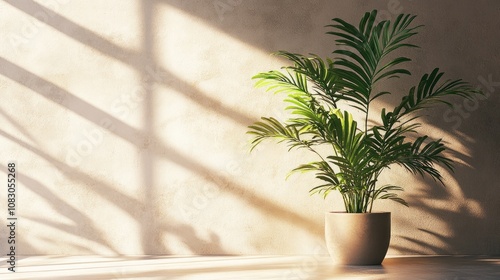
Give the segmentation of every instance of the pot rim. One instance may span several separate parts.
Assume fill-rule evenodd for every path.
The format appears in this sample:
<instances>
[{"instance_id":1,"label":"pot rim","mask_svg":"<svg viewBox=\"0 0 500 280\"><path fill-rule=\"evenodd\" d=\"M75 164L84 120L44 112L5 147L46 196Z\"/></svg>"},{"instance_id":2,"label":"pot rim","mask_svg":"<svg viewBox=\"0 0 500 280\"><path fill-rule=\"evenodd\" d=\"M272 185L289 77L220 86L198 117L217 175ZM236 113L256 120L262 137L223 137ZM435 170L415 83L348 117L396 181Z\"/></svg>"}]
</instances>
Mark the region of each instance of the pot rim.
<instances>
[{"instance_id":1,"label":"pot rim","mask_svg":"<svg viewBox=\"0 0 500 280\"><path fill-rule=\"evenodd\" d=\"M391 212L385 211L375 212L357 213L350 213L343 211L327 211L326 214L333 214L350 215L374 215L387 214L391 214Z\"/></svg>"}]
</instances>

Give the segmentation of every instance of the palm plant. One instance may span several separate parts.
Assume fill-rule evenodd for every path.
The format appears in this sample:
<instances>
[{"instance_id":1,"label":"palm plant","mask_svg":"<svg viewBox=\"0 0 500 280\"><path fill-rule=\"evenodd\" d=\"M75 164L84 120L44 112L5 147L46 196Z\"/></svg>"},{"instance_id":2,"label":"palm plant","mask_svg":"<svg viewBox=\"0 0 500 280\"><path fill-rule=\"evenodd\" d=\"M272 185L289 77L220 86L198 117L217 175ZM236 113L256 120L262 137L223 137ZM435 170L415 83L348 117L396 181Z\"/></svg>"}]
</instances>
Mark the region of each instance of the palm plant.
<instances>
[{"instance_id":1,"label":"palm plant","mask_svg":"<svg viewBox=\"0 0 500 280\"><path fill-rule=\"evenodd\" d=\"M431 73L423 75L418 85L411 87L399 104L390 110L382 108L379 120L369 119L369 112L374 101L390 92L376 90L379 83L384 80L412 74L401 65L412 60L402 56L394 56L395 51L402 48L413 48L418 46L407 43L408 39L415 35L419 26L411 26L415 16L404 14L399 15L394 21L383 21L376 23L377 10L365 13L357 27L338 18L333 19L333 24L326 26L333 29L326 33L337 36L335 41L339 48L334 51L335 59L323 59L316 55L308 56L282 51L276 54L291 61L294 65L283 67L283 71L270 71L255 75L256 87L266 87L268 91L286 94L285 102L290 116L285 122L271 117L264 117L250 126L248 133L252 135L252 149L266 139L271 138L288 144L290 149L306 149L318 156L318 161L300 165L290 173L312 171L323 183L309 190L311 194L319 193L325 197L333 190L339 191L342 196L346 211L352 213L371 212L375 199L389 199L408 206L395 192L404 190L399 186L377 184L380 174L392 165L399 165L414 174L427 175L442 183L442 176L435 163L453 171L452 162L444 153L445 147L441 139L433 140L425 135L419 136L416 130L420 125L416 120L420 117L419 111L437 103L451 104L442 99L451 95L469 99L479 92L461 80L442 80L443 73L436 68ZM340 105L359 111L364 115L359 124L347 110L339 109ZM328 146L329 154L324 154L319 146Z\"/></svg>"}]
</instances>

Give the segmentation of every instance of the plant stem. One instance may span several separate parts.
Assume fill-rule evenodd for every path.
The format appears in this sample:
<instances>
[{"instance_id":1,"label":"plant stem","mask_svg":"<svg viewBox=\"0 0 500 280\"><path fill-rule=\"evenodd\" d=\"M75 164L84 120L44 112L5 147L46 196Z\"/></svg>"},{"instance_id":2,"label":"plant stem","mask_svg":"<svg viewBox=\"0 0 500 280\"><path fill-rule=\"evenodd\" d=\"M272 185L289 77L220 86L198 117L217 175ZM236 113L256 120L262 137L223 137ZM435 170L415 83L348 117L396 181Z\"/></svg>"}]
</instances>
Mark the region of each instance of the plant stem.
<instances>
[{"instance_id":1,"label":"plant stem","mask_svg":"<svg viewBox=\"0 0 500 280\"><path fill-rule=\"evenodd\" d=\"M365 116L365 128L364 132L365 136L367 133L367 129L368 131L367 127L369 112L370 103L368 103L367 106L367 108Z\"/></svg>"},{"instance_id":2,"label":"plant stem","mask_svg":"<svg viewBox=\"0 0 500 280\"><path fill-rule=\"evenodd\" d=\"M374 194L375 192L376 183L378 179L378 175L379 176L381 172L379 169L374 175L373 181L373 185L370 188L370 192ZM374 200L373 196L370 202L370 211L368 212L372 212L372 211Z\"/></svg>"}]
</instances>

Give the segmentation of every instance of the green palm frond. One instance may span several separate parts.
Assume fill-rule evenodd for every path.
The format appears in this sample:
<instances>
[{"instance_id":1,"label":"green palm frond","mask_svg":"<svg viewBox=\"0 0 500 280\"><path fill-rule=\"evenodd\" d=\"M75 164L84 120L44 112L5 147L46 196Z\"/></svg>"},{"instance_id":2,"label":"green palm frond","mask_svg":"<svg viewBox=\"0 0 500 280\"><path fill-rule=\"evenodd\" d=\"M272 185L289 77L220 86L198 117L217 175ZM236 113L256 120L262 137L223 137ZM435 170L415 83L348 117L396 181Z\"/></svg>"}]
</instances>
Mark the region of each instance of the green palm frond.
<instances>
[{"instance_id":1,"label":"green palm frond","mask_svg":"<svg viewBox=\"0 0 500 280\"><path fill-rule=\"evenodd\" d=\"M452 161L444 156L443 153L446 149L441 139L427 142L429 143L425 144L424 143L428 136L421 136L415 140L408 151L395 160L395 163L399 164L406 168L410 172L424 176L424 174L428 174L434 179L443 183L441 174L434 166L434 164L439 164L447 168L452 171L453 170Z\"/></svg>"},{"instance_id":2,"label":"green palm frond","mask_svg":"<svg viewBox=\"0 0 500 280\"><path fill-rule=\"evenodd\" d=\"M470 99L481 92L462 80L441 80L444 74L436 68L431 73L423 75L418 84L412 88L392 110L382 107L379 120L369 120L371 103L378 98L391 93L387 91L374 91L380 81L412 74L403 66L412 59L393 53L402 48L418 47L407 41L417 33L419 27L412 24L416 16L401 14L393 21L377 21L377 10L364 14L357 26L335 17L327 33L336 36L335 42L340 48L333 51L334 59L323 59L313 54L306 56L281 50L276 54L285 58L293 65L283 67L280 71L270 71L255 75L256 87L264 87L267 91L285 95L286 110L291 114L284 122L271 117L263 118L249 127L248 134L252 135L251 149L269 138L281 143L285 143L290 149L305 149L319 156L318 161L300 165L289 173L312 172L321 183L309 190L311 194L319 194L325 197L333 191L340 191L347 212L370 212L376 199L388 199L407 206L407 202L396 194L404 189L391 185L378 186L378 179L382 172L394 165L400 165L415 175L428 176L443 184L443 178L438 165L453 171L452 161L445 154L446 148L441 139L434 140L425 135L414 138L417 134L419 111L439 103L449 104L445 97L454 96ZM361 126L355 118L342 105L360 110L363 114Z\"/></svg>"},{"instance_id":3,"label":"green palm frond","mask_svg":"<svg viewBox=\"0 0 500 280\"><path fill-rule=\"evenodd\" d=\"M329 191L339 188L343 183L343 179L341 175L334 171L330 165L325 161L319 161L301 165L290 172L287 178L292 174L298 172L314 172L316 178L325 182L325 183L312 188L310 191L310 195L317 194L323 194L324 196L328 195Z\"/></svg>"},{"instance_id":4,"label":"green palm frond","mask_svg":"<svg viewBox=\"0 0 500 280\"><path fill-rule=\"evenodd\" d=\"M255 84L256 87L266 87L267 91L271 91L276 94L281 93L308 93L307 82L305 76L299 73L295 72L294 73L288 72L286 74L279 71L273 71L275 70L263 73L256 74L252 79L256 79L258 80Z\"/></svg>"},{"instance_id":5,"label":"green palm frond","mask_svg":"<svg viewBox=\"0 0 500 280\"><path fill-rule=\"evenodd\" d=\"M253 139L251 143L251 150L252 150L265 139L275 139L278 143L285 142L288 144L290 150L294 148L308 147L309 143L305 140L302 140L300 137L301 132L296 126L292 125L284 125L279 121L274 118L270 118L262 117L260 122L255 122L253 125L249 126L250 130L246 133L253 135Z\"/></svg>"},{"instance_id":6,"label":"green palm frond","mask_svg":"<svg viewBox=\"0 0 500 280\"><path fill-rule=\"evenodd\" d=\"M320 99L334 108L336 108L336 103L338 100L338 92L339 88L337 84L338 79L333 72L333 63L329 58L325 61L318 56L313 54L309 57L284 51L280 51L275 54L284 57L295 64L284 69L291 70L304 76L313 84L314 91L311 93L316 95Z\"/></svg>"},{"instance_id":7,"label":"green palm frond","mask_svg":"<svg viewBox=\"0 0 500 280\"><path fill-rule=\"evenodd\" d=\"M443 72L439 72L439 68L435 68L430 74L424 74L421 79L418 85L411 88L408 95L403 97L401 102L395 109L393 113L399 117L428 107L436 103L443 103L451 106L451 104L443 99L444 97L453 96L459 96L466 99L472 99L476 94L480 94L480 91L473 89L471 85L459 79L450 81L449 79L438 86L441 78L444 74Z\"/></svg>"},{"instance_id":8,"label":"green palm frond","mask_svg":"<svg viewBox=\"0 0 500 280\"><path fill-rule=\"evenodd\" d=\"M389 199L396 202L401 204L407 207L409 206L407 202L403 199L399 197L396 193L393 192L398 191L405 191L402 187L390 185L387 185L380 187L374 192L373 196L373 200L378 199Z\"/></svg>"},{"instance_id":9,"label":"green palm frond","mask_svg":"<svg viewBox=\"0 0 500 280\"><path fill-rule=\"evenodd\" d=\"M414 31L420 26L410 27L411 22L414 20L415 16L403 15L398 16L395 22L391 24L391 21L382 21L377 24L375 22L377 11L373 11L370 13L366 13L360 22L358 28L338 18L333 19L335 24L327 25L335 30L326 33L340 37L336 41L338 45L350 48L336 50L332 53L340 55L334 63L339 66L333 71L342 79L337 83L343 87L343 92L346 100L353 102L365 112L369 111L369 103L375 99L383 95L388 94L388 92L381 92L372 96L372 90L375 84L382 79L399 77L401 75L409 75L411 74L407 69L395 67L405 62L411 61L411 59L404 57L397 57L384 64L382 64L384 58L396 49L403 47L417 47L413 45L404 42L418 32Z\"/></svg>"}]
</instances>

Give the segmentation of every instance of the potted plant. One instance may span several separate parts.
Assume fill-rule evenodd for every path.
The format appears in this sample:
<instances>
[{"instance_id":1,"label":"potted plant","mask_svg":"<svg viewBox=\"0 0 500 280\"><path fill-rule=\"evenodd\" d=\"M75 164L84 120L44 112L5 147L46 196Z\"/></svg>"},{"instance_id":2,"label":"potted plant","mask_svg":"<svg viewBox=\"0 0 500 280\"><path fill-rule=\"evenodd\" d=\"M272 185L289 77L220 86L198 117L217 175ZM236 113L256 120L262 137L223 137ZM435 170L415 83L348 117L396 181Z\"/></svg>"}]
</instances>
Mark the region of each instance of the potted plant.
<instances>
[{"instance_id":1,"label":"potted plant","mask_svg":"<svg viewBox=\"0 0 500 280\"><path fill-rule=\"evenodd\" d=\"M376 22L377 10L365 13L357 26L335 17L327 33L336 36L337 49L333 51L334 59L323 59L315 54L307 56L283 51L276 53L292 62L291 66L283 67L283 71L271 71L258 74L252 78L256 80L256 87L266 87L268 91L285 94L289 118L282 122L272 117L264 117L250 126L248 133L252 135L252 149L266 139L270 138L288 144L290 150L302 148L316 155L319 160L299 165L292 172L313 172L322 183L310 190L310 194L320 194L325 197L332 191L338 191L342 196L346 212L325 214L325 235L328 249L335 262L339 264L361 265L380 264L385 257L390 241L390 212L372 213L374 201L378 199L389 199L407 206L406 202L396 194L404 187L392 185L378 185L380 174L393 165L400 165L413 174L426 175L442 183L442 176L435 165L441 165L453 171L452 161L445 153L445 146L441 139L434 139L417 133L419 112L438 103L449 104L443 98L453 96L470 99L480 92L461 80L442 80L443 73L437 68L422 76L418 84L410 88L408 93L403 96L400 103L392 108L382 108L379 118L372 118L374 101L391 92L378 89L383 80L412 74L403 65L412 59L395 55L395 50L417 47L407 42L417 31L420 26L412 26L415 16L401 13L393 22L387 20ZM362 117L357 121L351 112L361 113Z\"/></svg>"}]
</instances>

